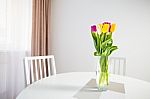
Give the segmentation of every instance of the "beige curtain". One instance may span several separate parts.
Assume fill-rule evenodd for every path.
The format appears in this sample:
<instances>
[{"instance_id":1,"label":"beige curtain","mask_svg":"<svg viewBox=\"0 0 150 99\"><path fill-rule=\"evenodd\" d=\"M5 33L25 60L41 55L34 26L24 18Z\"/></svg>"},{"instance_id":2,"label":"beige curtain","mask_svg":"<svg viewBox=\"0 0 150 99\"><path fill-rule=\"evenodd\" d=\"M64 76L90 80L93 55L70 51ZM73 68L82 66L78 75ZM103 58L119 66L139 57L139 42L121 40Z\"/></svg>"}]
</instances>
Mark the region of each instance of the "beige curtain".
<instances>
[{"instance_id":1,"label":"beige curtain","mask_svg":"<svg viewBox=\"0 0 150 99\"><path fill-rule=\"evenodd\" d=\"M50 47L49 45L50 41L49 43L50 37L50 21L51 5L51 0L33 0L32 16L32 39L31 50L31 54L32 56L47 55L49 54L49 47Z\"/></svg>"}]
</instances>

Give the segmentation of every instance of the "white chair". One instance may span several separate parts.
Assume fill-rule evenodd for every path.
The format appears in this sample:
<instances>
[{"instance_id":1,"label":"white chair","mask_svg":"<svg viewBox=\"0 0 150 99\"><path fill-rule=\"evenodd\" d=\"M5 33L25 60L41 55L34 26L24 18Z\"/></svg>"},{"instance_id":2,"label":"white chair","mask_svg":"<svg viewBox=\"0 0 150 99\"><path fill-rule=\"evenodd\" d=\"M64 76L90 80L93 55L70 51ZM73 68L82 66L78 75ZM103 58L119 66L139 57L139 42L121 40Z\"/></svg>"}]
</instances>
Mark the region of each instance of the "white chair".
<instances>
[{"instance_id":1,"label":"white chair","mask_svg":"<svg viewBox=\"0 0 150 99\"><path fill-rule=\"evenodd\" d=\"M110 57L109 60L109 72L113 74L116 74L125 76L126 74L126 58L122 57Z\"/></svg>"},{"instance_id":2,"label":"white chair","mask_svg":"<svg viewBox=\"0 0 150 99\"><path fill-rule=\"evenodd\" d=\"M37 56L25 57L25 72L26 84L28 85L36 81L46 77L48 76L55 75L56 73L55 60L53 55L48 55L50 56Z\"/></svg>"}]
</instances>

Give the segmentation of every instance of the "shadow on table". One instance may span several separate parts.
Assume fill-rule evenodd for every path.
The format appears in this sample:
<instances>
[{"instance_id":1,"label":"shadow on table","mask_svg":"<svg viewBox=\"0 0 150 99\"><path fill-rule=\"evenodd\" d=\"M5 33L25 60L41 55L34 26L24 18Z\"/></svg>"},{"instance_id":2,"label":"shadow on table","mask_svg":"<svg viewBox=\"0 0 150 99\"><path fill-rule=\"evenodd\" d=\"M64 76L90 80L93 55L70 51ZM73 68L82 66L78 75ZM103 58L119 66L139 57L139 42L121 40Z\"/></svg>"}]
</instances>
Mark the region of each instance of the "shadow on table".
<instances>
[{"instance_id":1,"label":"shadow on table","mask_svg":"<svg viewBox=\"0 0 150 99\"><path fill-rule=\"evenodd\" d=\"M91 79L81 90L74 95L74 98L79 99L125 99L125 93L124 84L112 82L111 81L108 87L108 90L106 91L101 92L99 91L98 90L96 86L96 82L95 79Z\"/></svg>"}]
</instances>

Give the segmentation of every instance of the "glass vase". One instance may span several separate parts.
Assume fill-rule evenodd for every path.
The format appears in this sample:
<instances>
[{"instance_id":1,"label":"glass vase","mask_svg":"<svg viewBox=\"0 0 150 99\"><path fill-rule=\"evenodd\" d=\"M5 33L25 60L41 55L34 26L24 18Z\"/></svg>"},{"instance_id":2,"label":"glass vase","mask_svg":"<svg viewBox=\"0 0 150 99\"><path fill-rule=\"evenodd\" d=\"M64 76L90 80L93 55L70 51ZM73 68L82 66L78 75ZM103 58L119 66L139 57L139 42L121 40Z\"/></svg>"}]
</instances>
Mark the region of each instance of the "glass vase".
<instances>
[{"instance_id":1,"label":"glass vase","mask_svg":"<svg viewBox=\"0 0 150 99\"><path fill-rule=\"evenodd\" d=\"M98 62L96 72L96 81L97 87L99 91L106 91L109 84L109 79L108 64L108 56L101 56L98 58Z\"/></svg>"}]
</instances>

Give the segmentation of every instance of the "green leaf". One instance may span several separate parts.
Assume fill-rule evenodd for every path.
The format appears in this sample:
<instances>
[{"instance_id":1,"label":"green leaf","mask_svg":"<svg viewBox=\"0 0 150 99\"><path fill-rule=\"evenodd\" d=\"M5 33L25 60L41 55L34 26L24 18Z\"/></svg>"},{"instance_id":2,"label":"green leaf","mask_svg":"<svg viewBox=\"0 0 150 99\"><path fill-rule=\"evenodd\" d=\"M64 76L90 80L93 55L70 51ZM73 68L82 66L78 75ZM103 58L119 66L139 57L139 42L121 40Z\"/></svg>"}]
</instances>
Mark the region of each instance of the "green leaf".
<instances>
[{"instance_id":1,"label":"green leaf","mask_svg":"<svg viewBox=\"0 0 150 99\"><path fill-rule=\"evenodd\" d=\"M101 46L102 46L102 49L106 49L108 43L110 47L112 44L112 39L109 39L107 40L104 42L103 42Z\"/></svg>"},{"instance_id":2,"label":"green leaf","mask_svg":"<svg viewBox=\"0 0 150 99\"><path fill-rule=\"evenodd\" d=\"M91 33L94 40L96 40L97 39L96 34L97 33Z\"/></svg>"},{"instance_id":3,"label":"green leaf","mask_svg":"<svg viewBox=\"0 0 150 99\"><path fill-rule=\"evenodd\" d=\"M112 38L112 33L110 33L106 36L106 40L107 40Z\"/></svg>"},{"instance_id":4,"label":"green leaf","mask_svg":"<svg viewBox=\"0 0 150 99\"><path fill-rule=\"evenodd\" d=\"M109 55L114 51L118 49L118 47L116 46L112 46L111 50L110 51Z\"/></svg>"},{"instance_id":5,"label":"green leaf","mask_svg":"<svg viewBox=\"0 0 150 99\"><path fill-rule=\"evenodd\" d=\"M97 47L96 45L97 49L96 49L99 54L100 51L100 44L99 40L100 42L100 37L98 33L97 34Z\"/></svg>"},{"instance_id":6,"label":"green leaf","mask_svg":"<svg viewBox=\"0 0 150 99\"><path fill-rule=\"evenodd\" d=\"M109 47L105 50L104 55L108 56L114 51L118 49L117 46L113 46Z\"/></svg>"},{"instance_id":7,"label":"green leaf","mask_svg":"<svg viewBox=\"0 0 150 99\"><path fill-rule=\"evenodd\" d=\"M97 52L94 52L94 56L99 56L101 55Z\"/></svg>"},{"instance_id":8,"label":"green leaf","mask_svg":"<svg viewBox=\"0 0 150 99\"><path fill-rule=\"evenodd\" d=\"M99 38L99 52L101 56L102 51L101 44L102 46L101 37L102 35L100 33Z\"/></svg>"},{"instance_id":9,"label":"green leaf","mask_svg":"<svg viewBox=\"0 0 150 99\"><path fill-rule=\"evenodd\" d=\"M96 51L95 53L94 51L94 56L108 56L114 51L119 48L116 47L118 46L111 46L113 45L112 34L113 33L100 33L102 34L95 33L91 33L93 38L94 44Z\"/></svg>"},{"instance_id":10,"label":"green leaf","mask_svg":"<svg viewBox=\"0 0 150 99\"><path fill-rule=\"evenodd\" d=\"M105 38L105 33L102 33L100 34L101 38L100 37L101 42L104 42Z\"/></svg>"},{"instance_id":11,"label":"green leaf","mask_svg":"<svg viewBox=\"0 0 150 99\"><path fill-rule=\"evenodd\" d=\"M96 33L91 33L92 35L95 48L97 51L97 37Z\"/></svg>"}]
</instances>

